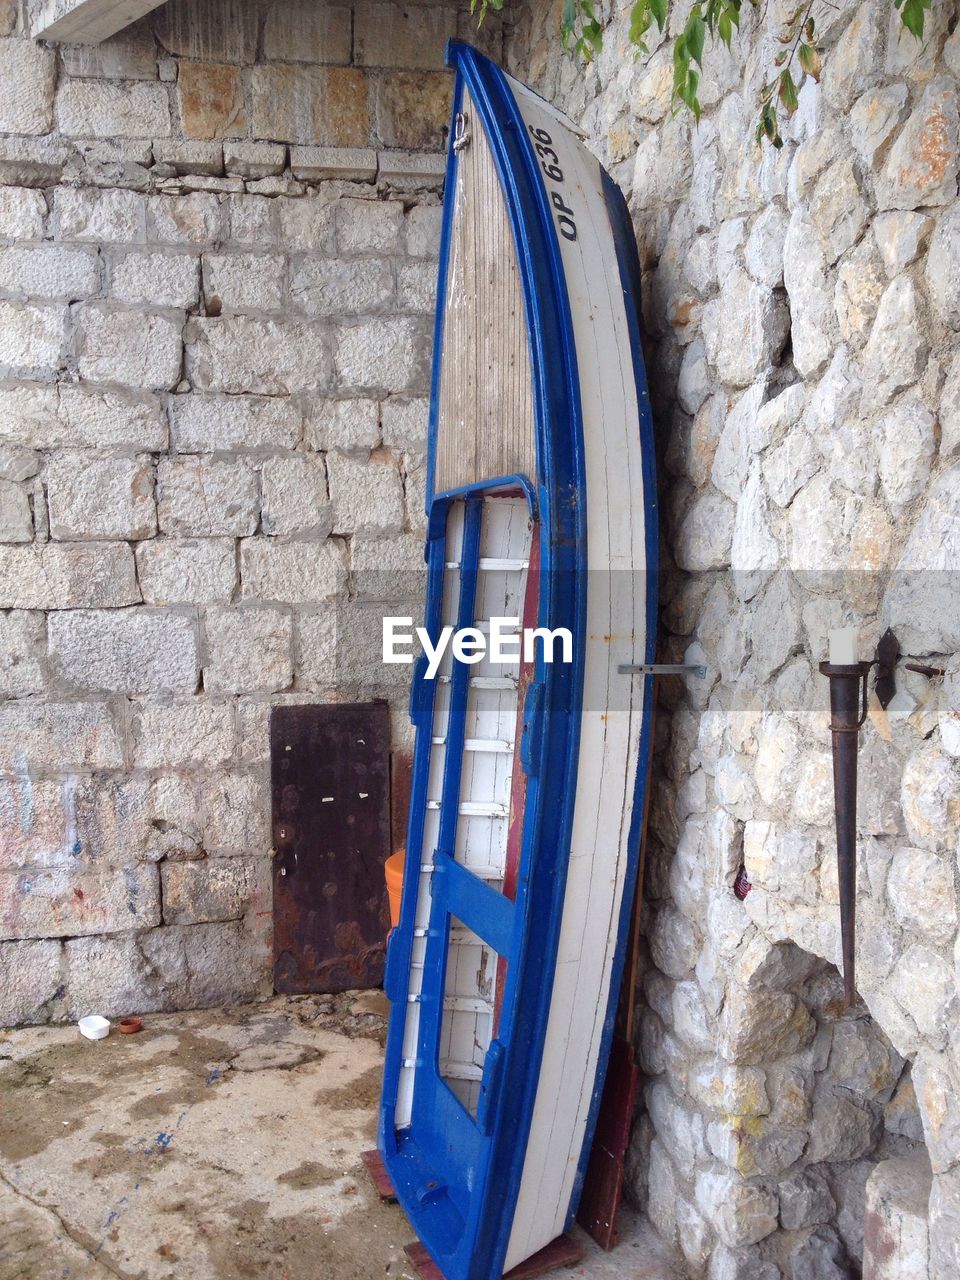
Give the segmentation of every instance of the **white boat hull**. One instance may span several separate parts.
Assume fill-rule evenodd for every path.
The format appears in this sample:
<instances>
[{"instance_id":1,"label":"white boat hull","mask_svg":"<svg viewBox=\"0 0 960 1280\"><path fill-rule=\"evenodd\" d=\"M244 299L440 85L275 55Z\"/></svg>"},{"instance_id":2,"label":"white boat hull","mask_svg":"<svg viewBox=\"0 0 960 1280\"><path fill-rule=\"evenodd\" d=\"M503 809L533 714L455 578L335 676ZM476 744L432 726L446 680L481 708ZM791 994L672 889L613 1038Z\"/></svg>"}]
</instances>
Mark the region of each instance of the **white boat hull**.
<instances>
[{"instance_id":1,"label":"white boat hull","mask_svg":"<svg viewBox=\"0 0 960 1280\"><path fill-rule=\"evenodd\" d=\"M598 1067L610 1002L610 981L618 945L644 718L645 683L617 673L618 664L634 662L646 651L647 607L645 510L656 497L645 490L641 437L637 425L640 412L619 268L599 163L581 145L576 127L521 83L511 79L511 87L528 128L548 131L567 181L566 202L575 212L577 240L559 239L570 304L579 370L585 461L588 560L586 660L574 820L559 948L539 1083L505 1271L536 1252L565 1230L583 1156L584 1140L596 1096Z\"/></svg>"}]
</instances>

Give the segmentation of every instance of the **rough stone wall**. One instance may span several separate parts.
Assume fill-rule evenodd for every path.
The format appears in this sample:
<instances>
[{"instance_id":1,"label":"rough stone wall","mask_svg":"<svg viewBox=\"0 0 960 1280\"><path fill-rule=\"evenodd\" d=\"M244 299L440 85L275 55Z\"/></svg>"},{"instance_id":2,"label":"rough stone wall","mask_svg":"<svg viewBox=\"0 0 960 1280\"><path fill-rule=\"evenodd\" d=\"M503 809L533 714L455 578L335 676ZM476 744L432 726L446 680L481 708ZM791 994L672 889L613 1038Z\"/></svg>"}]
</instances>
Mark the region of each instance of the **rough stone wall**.
<instances>
[{"instance_id":1,"label":"rough stone wall","mask_svg":"<svg viewBox=\"0 0 960 1280\"><path fill-rule=\"evenodd\" d=\"M588 70L560 54L558 5L525 4L507 42L510 67L576 118L628 197L642 259L647 359L659 439L663 562L662 659L704 663L708 678L662 685L644 929L649 947L640 1048L648 1083L631 1153L631 1188L664 1236L683 1251L690 1274L717 1280L826 1280L857 1273L864 1246L864 1184L881 1158L907 1159L875 1185L867 1240L875 1276L927 1275L926 1263L887 1247L903 1170L917 1170L901 1236L927 1251L925 1160L932 1164L929 1276L960 1275L960 1042L957 1031L957 860L960 829L960 229L957 108L960 38L953 0L934 0L922 44L903 34L892 2L814 6L826 58L822 84L807 83L780 152L754 145L757 94L779 47L774 39L789 6L745 7L731 53L713 47L701 85L702 123L671 112L672 50L653 33L651 57L635 60L625 38L630 9L604 6L605 49ZM896 700L864 727L860 757L858 986L864 1002L848 1014L838 997L839 924L826 682L817 671L831 626L861 624L865 657L890 623L906 652L949 673L936 681L898 668ZM741 903L731 889L743 864L752 889Z\"/></svg>"},{"instance_id":2,"label":"rough stone wall","mask_svg":"<svg viewBox=\"0 0 960 1280\"><path fill-rule=\"evenodd\" d=\"M0 1025L83 1014L189 1007L270 992L270 848L267 721L271 704L363 696L376 671L341 636L360 607L363 573L422 566L423 445L449 76L442 68L443 41L468 19L449 6L176 0L99 47L48 47L32 42L14 3L0 3L0 818ZM406 714L395 716L394 751L408 747Z\"/></svg>"}]
</instances>

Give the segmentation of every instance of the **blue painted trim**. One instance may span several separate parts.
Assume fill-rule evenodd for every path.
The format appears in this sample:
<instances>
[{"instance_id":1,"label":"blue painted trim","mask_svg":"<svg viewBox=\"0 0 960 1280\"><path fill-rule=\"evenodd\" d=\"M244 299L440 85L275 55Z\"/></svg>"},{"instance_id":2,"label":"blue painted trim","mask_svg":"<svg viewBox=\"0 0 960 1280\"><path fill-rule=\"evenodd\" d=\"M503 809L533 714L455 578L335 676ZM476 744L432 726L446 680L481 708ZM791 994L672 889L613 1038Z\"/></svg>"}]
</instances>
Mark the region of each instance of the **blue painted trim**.
<instances>
[{"instance_id":1,"label":"blue painted trim","mask_svg":"<svg viewBox=\"0 0 960 1280\"><path fill-rule=\"evenodd\" d=\"M513 488L519 488L523 491L533 518L537 518L538 512L537 495L535 485L528 476L519 473L515 473L472 483L464 486L443 491L434 496L431 507L441 502L470 496L476 494L485 494L498 490Z\"/></svg>"},{"instance_id":2,"label":"blue painted trim","mask_svg":"<svg viewBox=\"0 0 960 1280\"><path fill-rule=\"evenodd\" d=\"M447 912L458 918L500 955L509 954L512 944L516 914L515 904L453 859L449 853L439 851L435 856L435 876L439 873L438 886L434 890L435 896L443 899Z\"/></svg>"},{"instance_id":3,"label":"blue painted trim","mask_svg":"<svg viewBox=\"0 0 960 1280\"><path fill-rule=\"evenodd\" d=\"M641 273L634 232L623 194L606 171L601 169L604 192L613 235L629 332L638 403L644 497L645 571L646 614L644 663L655 661L658 620L659 523L658 514L655 441L639 324ZM618 924L618 932L597 1071L585 1135L566 1226L573 1225L594 1138L611 1049L629 934L629 926L638 877L645 801L648 781L655 679L649 674L644 679L644 699L636 779L627 849L628 863Z\"/></svg>"}]
</instances>

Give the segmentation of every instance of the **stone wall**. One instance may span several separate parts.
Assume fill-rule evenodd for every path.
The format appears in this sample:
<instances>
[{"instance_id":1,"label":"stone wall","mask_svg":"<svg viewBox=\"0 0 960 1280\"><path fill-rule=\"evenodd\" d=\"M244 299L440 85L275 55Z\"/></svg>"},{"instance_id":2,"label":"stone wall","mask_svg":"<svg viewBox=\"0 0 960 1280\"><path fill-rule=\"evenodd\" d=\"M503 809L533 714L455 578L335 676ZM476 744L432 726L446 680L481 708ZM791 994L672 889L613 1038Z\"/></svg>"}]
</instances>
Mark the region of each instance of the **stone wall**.
<instances>
[{"instance_id":1,"label":"stone wall","mask_svg":"<svg viewBox=\"0 0 960 1280\"><path fill-rule=\"evenodd\" d=\"M645 346L659 441L663 561L662 660L704 663L708 678L662 686L646 892L647 963L639 1049L648 1082L631 1152L631 1190L695 1276L719 1280L829 1280L857 1273L864 1250L864 1185L872 1176L866 1275L926 1276L929 1159L930 1277L960 1275L960 1039L957 1032L957 862L960 828L960 239L957 108L960 37L954 0L934 0L922 43L903 33L892 2L813 6L826 58L822 84L806 83L781 152L755 145L756 98L778 48L775 37L790 5L746 6L731 53L712 47L701 86L702 122L671 112L672 48L652 31L651 56L635 60L625 37L630 10L603 5L604 50L587 69L560 53L558 4L524 4L507 44L510 67L576 118L628 197L643 264ZM934 681L899 666L897 698L864 726L860 759L858 986L864 1002L846 1012L838 976L839 924L826 682L817 671L831 626L860 624L866 657L889 623L906 653L948 672ZM732 887L741 869L753 887L741 902ZM688 6L679 3L671 22L680 31Z\"/></svg>"},{"instance_id":2,"label":"stone wall","mask_svg":"<svg viewBox=\"0 0 960 1280\"><path fill-rule=\"evenodd\" d=\"M443 41L470 20L451 6L175 0L99 47L46 47L31 40L13 2L0 3L0 803L0 1024L200 1005L269 993L271 898L267 720L271 704L364 696L372 674L338 638L362 592L362 573L422 566L423 446L449 77L442 68ZM395 716L394 751L408 749L406 713Z\"/></svg>"}]
</instances>

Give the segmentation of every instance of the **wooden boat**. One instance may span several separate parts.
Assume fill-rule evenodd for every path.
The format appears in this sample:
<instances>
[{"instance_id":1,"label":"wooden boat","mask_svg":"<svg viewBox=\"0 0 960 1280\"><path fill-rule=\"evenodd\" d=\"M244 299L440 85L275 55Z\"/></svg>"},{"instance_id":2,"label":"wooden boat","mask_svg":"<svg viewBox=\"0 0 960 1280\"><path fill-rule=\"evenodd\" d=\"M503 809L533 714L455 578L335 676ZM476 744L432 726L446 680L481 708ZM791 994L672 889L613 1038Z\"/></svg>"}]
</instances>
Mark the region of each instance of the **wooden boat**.
<instances>
[{"instance_id":1,"label":"wooden boat","mask_svg":"<svg viewBox=\"0 0 960 1280\"><path fill-rule=\"evenodd\" d=\"M655 626L656 508L650 415L637 326L639 273L633 234L621 195L567 118L470 47L454 42L447 53L457 79L444 208L429 440L426 624L434 638L443 626L488 628L496 616L572 633L572 660L547 662L541 645L533 659L509 666L444 659L435 680L416 668L411 701L416 739L402 909L388 949L386 989L392 1003L378 1145L390 1178L415 1231L447 1280L491 1280L536 1253L572 1223L602 1088L637 866L652 707L650 678L619 673L619 664L652 662Z\"/></svg>"}]
</instances>

